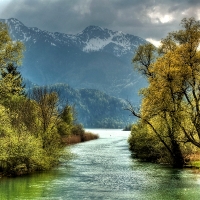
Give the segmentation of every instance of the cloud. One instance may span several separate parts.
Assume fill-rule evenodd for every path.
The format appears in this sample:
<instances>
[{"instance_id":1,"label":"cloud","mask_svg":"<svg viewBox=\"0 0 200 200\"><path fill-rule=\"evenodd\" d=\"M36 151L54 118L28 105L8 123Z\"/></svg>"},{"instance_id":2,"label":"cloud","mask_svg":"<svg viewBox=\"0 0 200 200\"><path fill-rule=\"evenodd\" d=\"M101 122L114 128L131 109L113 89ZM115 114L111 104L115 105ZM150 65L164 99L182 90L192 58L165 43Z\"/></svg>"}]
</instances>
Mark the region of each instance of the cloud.
<instances>
[{"instance_id":1,"label":"cloud","mask_svg":"<svg viewBox=\"0 0 200 200\"><path fill-rule=\"evenodd\" d=\"M200 19L200 4L199 0L164 0L166 1L158 0L125 0L67 0L7 0L6 5L4 0L0 0L0 12L0 18L8 18L13 17L18 19L27 26L40 28L40 29L54 32L77 33L81 31L86 27L90 25L97 25L114 30L118 30L145 38L150 38L157 41L166 36L168 32L180 29L180 23L182 18L187 17L195 17L196 19Z\"/></svg>"},{"instance_id":2,"label":"cloud","mask_svg":"<svg viewBox=\"0 0 200 200\"><path fill-rule=\"evenodd\" d=\"M79 3L80 4L75 4L73 7L74 11L81 14L81 15L90 14L90 8L91 0L86 0Z\"/></svg>"},{"instance_id":3,"label":"cloud","mask_svg":"<svg viewBox=\"0 0 200 200\"><path fill-rule=\"evenodd\" d=\"M156 40L151 38L146 38L146 40L154 45L154 46L159 47L161 45L161 41L160 40Z\"/></svg>"}]
</instances>

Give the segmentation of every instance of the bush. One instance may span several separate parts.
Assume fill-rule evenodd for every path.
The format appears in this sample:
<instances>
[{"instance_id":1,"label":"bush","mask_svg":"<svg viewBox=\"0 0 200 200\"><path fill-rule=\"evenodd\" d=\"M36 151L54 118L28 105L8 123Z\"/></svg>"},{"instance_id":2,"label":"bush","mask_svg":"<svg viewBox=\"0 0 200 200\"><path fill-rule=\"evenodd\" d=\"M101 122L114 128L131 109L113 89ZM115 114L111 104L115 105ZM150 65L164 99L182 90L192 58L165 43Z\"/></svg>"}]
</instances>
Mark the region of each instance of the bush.
<instances>
[{"instance_id":1,"label":"bush","mask_svg":"<svg viewBox=\"0 0 200 200\"><path fill-rule=\"evenodd\" d=\"M67 145L76 144L82 142L81 139L82 138L78 135L69 135L71 136L66 136L62 137L62 142Z\"/></svg>"},{"instance_id":2,"label":"bush","mask_svg":"<svg viewBox=\"0 0 200 200\"><path fill-rule=\"evenodd\" d=\"M61 143L61 137L58 133L58 130L56 126L56 121L58 117L55 113L48 122L48 127L47 125L44 132L43 125L43 120L41 120L37 102L32 100L28 100L24 97L13 96L13 97L9 99L8 103L5 107L0 104L0 149L1 153L0 160L0 169L4 174L9 175L20 175L32 172L38 170L45 170L49 169L59 163L59 159L63 149L63 145Z\"/></svg>"},{"instance_id":3,"label":"bush","mask_svg":"<svg viewBox=\"0 0 200 200\"><path fill-rule=\"evenodd\" d=\"M37 139L33 136L27 133L19 134L15 132L15 133L8 134L0 139L0 149L1 153L0 162L1 169L5 174L10 175L19 175L29 173L36 170L41 169L47 169L49 165L48 166L48 162L46 162L45 153L42 147L42 143L41 140Z\"/></svg>"},{"instance_id":4,"label":"bush","mask_svg":"<svg viewBox=\"0 0 200 200\"><path fill-rule=\"evenodd\" d=\"M163 145L161 143L158 139L153 133L149 132L148 127L143 124L143 126L140 122L138 123L133 125L131 130L131 134L128 139L129 147L135 157L140 159L144 161L155 162L165 162L169 162L168 159L168 155L164 149Z\"/></svg>"},{"instance_id":5,"label":"bush","mask_svg":"<svg viewBox=\"0 0 200 200\"><path fill-rule=\"evenodd\" d=\"M85 131L82 125L80 124L76 124L72 127L71 132L71 134L67 136L68 135L62 136L62 142L65 144L74 144L87 141L95 139L97 139L100 137L96 134L94 134L90 132L85 132Z\"/></svg>"},{"instance_id":6,"label":"bush","mask_svg":"<svg viewBox=\"0 0 200 200\"><path fill-rule=\"evenodd\" d=\"M90 132L85 132L83 137L83 141L87 141L97 139L99 138L99 135L98 134L94 134Z\"/></svg>"}]
</instances>

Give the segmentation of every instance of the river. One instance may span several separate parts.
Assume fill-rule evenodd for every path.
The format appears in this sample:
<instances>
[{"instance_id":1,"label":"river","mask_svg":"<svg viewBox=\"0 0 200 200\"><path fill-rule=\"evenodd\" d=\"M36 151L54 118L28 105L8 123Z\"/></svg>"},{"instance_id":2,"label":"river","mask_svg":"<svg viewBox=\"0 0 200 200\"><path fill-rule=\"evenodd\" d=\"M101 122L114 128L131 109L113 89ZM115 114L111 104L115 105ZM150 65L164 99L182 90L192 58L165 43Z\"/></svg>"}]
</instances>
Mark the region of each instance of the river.
<instances>
[{"instance_id":1,"label":"river","mask_svg":"<svg viewBox=\"0 0 200 200\"><path fill-rule=\"evenodd\" d=\"M181 170L155 164L140 162L139 160L131 158L131 154L128 148L127 140L129 133L119 130L115 130L93 129L92 132L99 134L100 139L78 144L70 147L75 156L70 162L64 162L58 167L48 172L39 173L15 178L0 178L0 200L8 200L31 200L98 200L127 200L131 199L136 200L189 200L195 200L200 199L200 171L187 169Z\"/></svg>"}]
</instances>

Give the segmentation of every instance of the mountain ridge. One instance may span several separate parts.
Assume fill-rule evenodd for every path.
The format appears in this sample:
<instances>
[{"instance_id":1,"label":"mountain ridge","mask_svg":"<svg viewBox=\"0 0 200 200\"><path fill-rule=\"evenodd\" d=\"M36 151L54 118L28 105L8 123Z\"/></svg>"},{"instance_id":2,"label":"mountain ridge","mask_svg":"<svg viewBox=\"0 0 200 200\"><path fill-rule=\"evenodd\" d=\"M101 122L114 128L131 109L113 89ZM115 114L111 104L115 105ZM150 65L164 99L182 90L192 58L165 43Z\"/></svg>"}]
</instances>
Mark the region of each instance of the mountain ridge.
<instances>
[{"instance_id":1,"label":"mountain ridge","mask_svg":"<svg viewBox=\"0 0 200 200\"><path fill-rule=\"evenodd\" d=\"M99 26L91 25L87 27L82 31L76 34L70 34L55 32L44 31L35 27L27 27L20 21L14 18L9 18L11 19L2 19L1 21L5 22L8 26L11 31L10 33L13 38L21 40L23 42L27 42L31 37L26 35L27 31L30 35L31 32L46 34L46 41L48 42L48 37L50 38L49 39L53 39L57 42L61 44L63 43L68 44L72 41L74 45L76 45L83 51L87 52L94 51L98 51L102 49L107 45L111 43L112 43L123 48L124 48L124 55L128 51L134 50L140 43L140 42L143 43L147 42L143 39L137 36L132 35L123 33L122 31L113 31L106 28L103 28ZM27 28L26 33L17 37L16 36L17 33L24 29L25 26ZM13 25L15 28L15 32L13 35ZM116 54L116 56L118 56L122 55L122 53L120 54ZM52 43L51 44L55 46L56 44Z\"/></svg>"},{"instance_id":2,"label":"mountain ridge","mask_svg":"<svg viewBox=\"0 0 200 200\"><path fill-rule=\"evenodd\" d=\"M114 31L104 28L92 25L87 27L79 33L73 35L64 33L44 31L34 27L28 27L18 20L13 18L2 20L8 25L11 37L15 40L20 40L25 44L26 48L21 72L23 76L32 82L41 85L45 85L59 83L66 83L75 88L85 88L98 89L110 95L122 98L130 97L138 100L137 90L145 85L145 84L141 77L133 71L131 60L138 45L148 42L139 37L118 31Z\"/></svg>"}]
</instances>

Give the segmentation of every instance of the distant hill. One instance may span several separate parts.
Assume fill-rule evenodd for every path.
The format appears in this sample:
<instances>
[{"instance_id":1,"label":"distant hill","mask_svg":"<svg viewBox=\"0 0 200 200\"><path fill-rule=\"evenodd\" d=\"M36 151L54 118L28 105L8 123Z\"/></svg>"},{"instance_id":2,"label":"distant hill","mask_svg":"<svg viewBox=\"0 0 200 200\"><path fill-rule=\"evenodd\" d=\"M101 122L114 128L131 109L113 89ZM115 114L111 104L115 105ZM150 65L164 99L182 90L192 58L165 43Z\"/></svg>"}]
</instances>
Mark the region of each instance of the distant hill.
<instances>
[{"instance_id":1,"label":"distant hill","mask_svg":"<svg viewBox=\"0 0 200 200\"><path fill-rule=\"evenodd\" d=\"M89 26L81 32L74 35L55 32L55 33L39 30L41 29L25 26L23 23L16 19L10 18L12 19L0 20L8 24L11 36L15 40L20 40L25 44L26 48L24 55L23 65L21 69L22 75L27 79L36 84L45 85L60 83L68 84L74 88L79 89L97 89L106 93L112 96L131 99L135 102L139 101L137 93L139 88L143 87L145 85L145 81L133 69L131 62L134 52L138 45L146 43L144 39L136 36L117 31L110 30L96 26Z\"/></svg>"},{"instance_id":2,"label":"distant hill","mask_svg":"<svg viewBox=\"0 0 200 200\"><path fill-rule=\"evenodd\" d=\"M134 118L132 115L123 109L126 107L126 103L123 99L115 98L117 97L112 97L98 90L94 89L72 89L69 85L65 84L56 84L50 86L51 90L55 91L59 94L60 104L61 107L65 106L67 103L75 107L75 111L77 112L77 121L82 124L87 128L119 128L123 129L126 126L134 122Z\"/></svg>"}]
</instances>

